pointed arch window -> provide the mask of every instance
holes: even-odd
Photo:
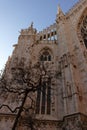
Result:
[[[48,51],[44,51],[41,55],[40,57],[40,61],[51,61],[51,56]]]
[[[44,75],[43,81],[41,83],[40,89],[38,90],[37,91],[36,106],[36,114],[49,114],[50,116],[51,112],[51,78],[49,77],[46,76],[48,75]],[[43,48],[45,49],[41,51],[39,59],[42,63],[47,61],[51,62],[49,61],[52,61],[52,56],[50,50],[47,48]]]
[[[81,34],[84,41],[84,43],[87,49],[87,14],[86,16],[83,20],[81,28]]]
[[[48,82],[46,82],[44,81],[41,86],[40,89],[37,90],[37,94],[36,103],[36,114],[46,114],[50,115],[51,113],[51,79],[49,79]]]

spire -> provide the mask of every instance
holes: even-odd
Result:
[[[63,20],[64,16],[64,14],[59,4],[58,5],[57,13],[56,17],[56,21],[59,22],[61,20]]]
[[[64,14],[60,6],[60,4],[58,4],[57,16],[58,14],[59,16],[62,15],[64,16]]]

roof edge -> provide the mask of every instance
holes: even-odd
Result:
[[[80,0],[70,8],[65,14],[67,16],[71,15],[77,8],[85,2],[87,1],[85,0]]]

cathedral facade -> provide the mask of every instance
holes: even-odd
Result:
[[[5,67],[6,83],[11,84],[7,86],[5,91],[1,86],[0,99],[0,130],[11,130],[13,126],[15,119],[17,115],[17,111],[14,110],[18,109],[21,104],[21,98],[22,96],[20,92],[22,87],[25,88],[27,83],[23,86],[23,80],[21,80],[22,76],[20,74],[23,68],[25,72],[28,66],[30,70],[30,63],[33,67],[38,62],[40,66],[44,66],[48,75],[44,75],[49,77],[49,82],[47,83],[43,82],[42,90],[38,89],[35,93],[33,92],[32,94],[34,98],[35,104],[35,112],[31,115],[34,116],[35,128],[31,128],[25,123],[28,122],[28,118],[26,117],[27,122],[22,118],[28,115],[28,108],[30,104],[30,99],[28,94],[26,101],[24,105],[27,110],[26,112],[22,112],[20,117],[18,121],[16,129],[19,130],[87,130],[87,0],[81,0],[65,14],[63,12],[59,6],[58,11],[56,18],[56,22],[52,25],[45,29],[39,32],[34,28],[32,23],[30,27],[26,29],[22,29],[18,38],[18,43],[14,45],[14,50],[11,57],[9,57]],[[39,69],[38,71],[32,72],[32,76],[38,76]],[[17,94],[16,89],[12,89],[17,87]],[[43,75],[46,72],[42,72]],[[12,78],[15,77],[15,80]],[[25,77],[26,80],[26,74]],[[11,107],[11,112],[10,110]]]

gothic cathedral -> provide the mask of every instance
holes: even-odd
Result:
[[[87,0],[81,0],[73,6],[65,15],[59,6],[56,17],[56,22],[52,25],[45,29],[39,32],[34,28],[32,23],[29,28],[21,30],[18,39],[18,43],[14,45],[14,49],[11,57],[9,57],[3,74],[0,83],[0,130],[87,130]],[[32,93],[27,93],[26,100],[23,105],[25,88],[29,91]],[[16,123],[16,129],[13,128],[15,121]],[[40,86],[42,81],[43,80],[42,88]],[[20,105],[22,109],[20,114]],[[17,119],[19,113],[20,117]],[[37,86],[39,86],[37,90]]]

